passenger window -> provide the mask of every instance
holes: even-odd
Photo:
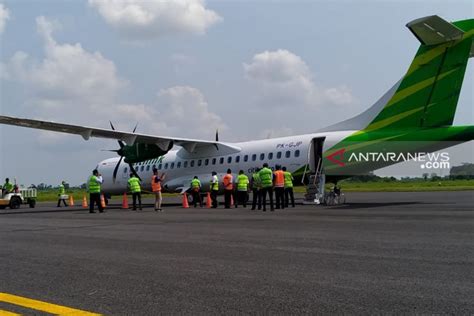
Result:
[[[197,162],[197,166],[201,166],[202,165],[202,161],[200,158]]]
[[[282,155],[282,152],[277,152],[277,157],[276,155],[277,159],[281,159]]]
[[[227,160],[228,165],[229,164],[232,163],[232,158],[230,155]]]
[[[151,170],[150,169],[150,165],[147,165],[146,170],[147,171]]]
[[[295,157],[299,157],[300,155],[300,150],[296,150],[294,154]]]
[[[188,166],[188,161],[186,161],[188,160],[184,161],[183,166],[185,168],[189,167]]]
[[[212,165],[215,165],[217,160],[218,159],[214,158],[212,160]]]
[[[290,151],[286,151],[285,153],[285,157],[288,158],[290,158],[291,154],[291,152]]]
[[[209,166],[209,159],[205,159],[204,163],[206,167],[208,164]]]
[[[256,154],[253,154],[252,157],[252,161],[256,161],[256,156],[257,158]]]
[[[265,157],[265,155],[266,154],[262,153],[260,155],[260,160],[263,161]]]
[[[173,161],[170,165],[170,169],[174,169],[174,167],[175,163]]]
[[[168,163],[165,163],[164,165],[164,169],[168,169]]]
[[[219,159],[219,163],[222,164],[224,163],[224,157],[222,157]]]
[[[191,160],[190,165],[190,167],[194,167],[195,161],[193,160]]]
[[[245,155],[244,158],[244,162],[247,162],[248,160],[248,155]]]
[[[144,166],[142,165],[140,169],[141,172],[145,171],[144,170]]]
[[[178,162],[177,163],[177,168],[181,168],[181,161],[180,161]]]
[[[128,169],[126,166],[124,169],[124,173],[127,173]]]
[[[241,162],[240,161],[240,156],[236,156],[235,161],[237,163]]]
[[[269,153],[268,156],[268,160],[274,159],[273,158],[273,153]]]
[[[158,169],[161,170],[162,169],[162,165],[161,162],[158,166]]]

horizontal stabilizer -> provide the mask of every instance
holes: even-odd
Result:
[[[455,40],[461,39],[464,33],[461,29],[443,19],[436,15],[432,15],[434,16],[430,16],[417,19],[410,22],[406,25],[410,30],[418,39],[423,45],[436,45]]]

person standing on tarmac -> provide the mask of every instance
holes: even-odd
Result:
[[[61,207],[61,200],[64,204],[64,206],[68,206],[67,205],[65,197],[65,181],[62,181],[60,185],[59,184],[58,198],[57,207]]]
[[[198,200],[201,208],[203,205],[200,193],[201,187],[201,183],[197,176],[194,176],[193,180],[191,182],[191,187],[193,199],[193,203],[195,208],[197,207]]]
[[[231,200],[233,192],[233,178],[231,169],[227,169],[227,173],[226,174],[223,178],[224,192],[225,204],[225,208],[227,209],[231,207]]]
[[[155,211],[159,211],[162,212],[162,208],[161,203],[162,205],[161,183],[165,178],[165,173],[164,173],[160,176],[159,177],[158,170],[155,166],[153,169],[153,174],[151,182],[152,191],[155,195],[155,203],[154,207]]]
[[[276,199],[276,209],[283,209],[285,208],[284,203],[284,174],[282,170],[280,165],[276,165],[276,170],[274,173],[274,187]]]
[[[133,210],[136,211],[136,201],[138,197],[139,209],[140,210],[142,210],[141,196],[141,192],[140,181],[133,173],[130,173],[130,177],[128,181],[128,187],[132,193],[133,203]]]
[[[239,174],[237,177],[237,202],[235,206],[237,208],[240,203],[245,209],[247,205],[247,198],[248,192],[249,180],[247,176],[245,175],[243,170],[239,170]]]
[[[293,181],[294,179],[291,173],[287,171],[286,166],[282,168],[284,175],[284,182],[285,202],[285,207],[289,207],[289,198],[291,198],[291,202],[293,209],[295,206],[293,188]]]
[[[103,180],[101,175],[96,168],[95,170],[94,168],[93,173],[89,178],[88,183],[88,190],[90,198],[89,205],[90,205],[89,209],[89,213],[95,213],[94,208],[94,203],[96,203],[100,213],[104,212],[100,199],[101,185],[103,182]]]
[[[264,163],[262,168],[259,172],[258,174],[261,181],[261,194],[263,205],[263,212],[267,211],[266,210],[266,196],[268,192],[270,204],[270,210],[274,212],[273,195],[273,175],[272,170],[268,168],[268,164]]]
[[[210,192],[212,203],[212,208],[217,208],[218,204],[217,200],[217,196],[219,188],[219,181],[217,175],[218,174],[214,171],[213,170],[210,184]]]
[[[261,210],[261,182],[258,172],[260,171],[260,168],[256,168],[254,172],[251,177],[250,186],[252,190],[252,197],[253,197],[251,210],[255,210],[258,202],[258,210]]]

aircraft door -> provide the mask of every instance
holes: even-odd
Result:
[[[322,167],[323,150],[324,140],[325,142],[325,137],[320,137],[318,138],[314,138],[312,139],[309,153],[309,168],[310,172],[314,174],[320,172]]]

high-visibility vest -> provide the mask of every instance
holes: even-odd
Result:
[[[293,177],[291,173],[287,171],[285,171],[284,174],[284,187],[287,188],[292,188],[293,186]]]
[[[158,175],[154,175],[153,174],[151,183],[152,191],[155,192],[160,192],[161,190],[161,180]],[[157,180],[158,178],[158,182]]]
[[[284,187],[284,174],[282,170],[277,170],[274,172],[275,178],[275,187]]]
[[[261,181],[261,184],[263,188],[265,188],[272,187],[273,183],[272,182],[272,173],[271,169],[265,167],[261,169],[258,174]]]
[[[134,176],[128,180],[128,185],[132,193],[136,193],[141,192],[140,184],[140,180],[136,177]]]
[[[247,191],[248,187],[249,181],[248,177],[244,174],[239,174],[237,177],[237,190],[240,191]]]
[[[9,183],[5,183],[3,187],[6,191],[10,192],[12,191],[14,187],[12,183],[8,182]]]
[[[226,174],[223,178],[223,182],[225,190],[232,190],[233,188],[233,178],[232,174]]]
[[[101,187],[100,183],[97,182],[97,177],[94,175],[92,175],[89,179],[88,183],[89,189],[89,193],[100,193],[101,189]]]
[[[65,193],[65,188],[63,184],[60,184],[59,189],[59,195],[64,195]]]
[[[261,187],[261,180],[258,173],[256,172],[252,174],[252,189],[260,189]]]
[[[211,183],[211,190],[216,191],[220,190],[219,189],[218,179],[217,175],[213,175],[215,176],[212,176]]]
[[[199,179],[193,179],[191,182],[191,187],[194,191],[198,191],[201,185],[201,183]]]

